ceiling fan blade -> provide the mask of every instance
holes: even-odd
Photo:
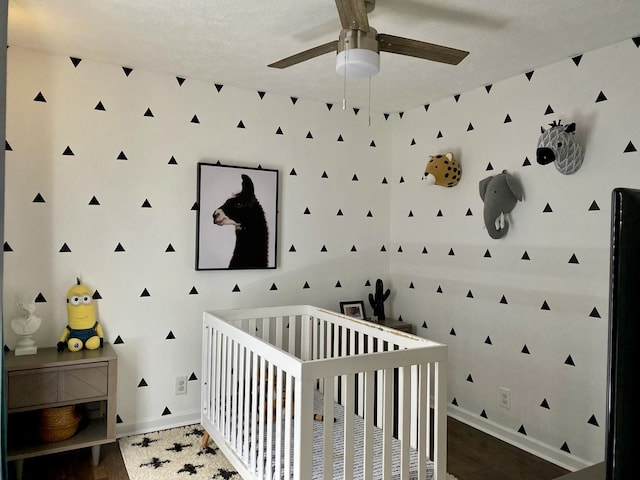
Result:
[[[270,67],[282,69],[302,62],[330,52],[337,52],[338,45],[338,41],[334,40],[325,44],[317,46],[312,48],[295,54],[268,65]]]
[[[335,0],[336,5],[341,23],[343,29],[359,30],[365,32],[369,32],[369,25],[364,0]]]
[[[460,63],[469,53],[469,52],[453,48],[401,37],[385,34],[378,34],[377,39],[379,43],[379,50],[387,52],[410,56],[453,65]]]

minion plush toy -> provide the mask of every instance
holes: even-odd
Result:
[[[62,352],[66,343],[69,350],[73,352],[80,351],[83,347],[90,350],[94,350],[103,347],[103,331],[101,326],[97,320],[96,310],[91,290],[86,286],[81,284],[79,277],[76,285],[72,286],[69,290],[66,297],[68,318],[68,324],[63,331],[57,344],[57,351]]]

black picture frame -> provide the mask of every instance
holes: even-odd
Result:
[[[360,300],[355,301],[340,301],[340,310],[342,314],[355,318],[365,320],[366,316],[364,302]]]
[[[275,269],[277,264],[277,234],[278,170],[233,166],[200,162],[197,166],[197,200],[198,204],[196,228],[196,270]]]

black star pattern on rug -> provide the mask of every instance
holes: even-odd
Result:
[[[206,446],[205,448],[200,450],[197,454],[198,456],[205,455],[214,455],[214,456],[218,453],[219,449],[216,445],[216,447]]]
[[[189,431],[185,433],[185,437],[195,436],[200,437],[202,437],[204,433],[204,430],[199,428],[194,428]]]
[[[144,437],[141,442],[132,443],[133,446],[138,446],[142,448],[146,448],[150,446],[151,444],[152,443],[158,441],[147,437]]]
[[[187,473],[190,475],[197,475],[198,473],[198,469],[204,468],[204,464],[197,465],[189,464],[185,464],[182,468],[177,471],[177,473]]]
[[[165,464],[170,462],[170,460],[161,460],[157,457],[153,457],[150,462],[146,463],[140,464],[140,467],[152,466],[156,469],[161,467]]]
[[[237,476],[237,472],[219,468],[217,473],[215,474],[213,478],[215,479],[220,478],[224,480],[228,480],[232,479],[236,474]]]
[[[172,447],[164,449],[167,451],[173,451],[177,453],[181,452],[185,447],[192,447],[192,443],[186,444],[175,442],[174,442]]]

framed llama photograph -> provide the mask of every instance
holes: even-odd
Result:
[[[278,171],[269,169],[226,166],[220,164],[198,163],[197,185],[198,189],[198,201],[196,243],[196,270],[265,269],[276,268],[277,210],[278,192]]]

